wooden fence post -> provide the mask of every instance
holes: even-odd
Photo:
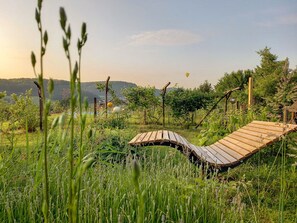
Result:
[[[283,123],[286,124],[287,124],[287,110],[286,105],[283,109]]]
[[[249,77],[248,93],[248,109],[250,109],[253,105],[253,81],[252,77]]]
[[[169,82],[163,87],[162,92],[162,105],[163,119],[163,129],[165,126],[165,96],[167,88],[170,84],[172,82]]]
[[[110,78],[110,77],[109,75],[106,81],[105,88],[105,105],[106,119],[108,114],[107,113],[108,109],[107,111],[108,105],[107,107],[108,100],[107,102],[108,98],[108,93],[109,87],[108,86]]]

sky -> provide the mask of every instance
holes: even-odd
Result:
[[[69,72],[66,58],[62,45],[62,32],[59,22],[59,8],[64,6],[72,31],[71,55],[73,62],[77,59],[76,43],[79,36],[82,22],[87,22],[88,41],[83,49],[82,62],[82,81],[101,81],[110,76],[112,81],[119,80],[131,82],[141,86],[153,86],[160,88],[170,81],[174,85],[189,88],[197,87],[206,80],[215,85],[224,74],[243,69],[254,69],[260,62],[260,58],[256,51],[269,47],[272,53],[277,55],[279,60],[289,58],[291,68],[296,68],[297,62],[297,0],[192,0],[43,0],[42,16],[43,28],[49,33],[49,40],[45,57],[44,77],[58,79],[69,80]],[[36,0],[0,0],[0,78],[35,77],[33,71],[30,60],[31,50],[38,54],[39,48],[39,35],[35,19]],[[191,74],[186,77],[187,72]]]

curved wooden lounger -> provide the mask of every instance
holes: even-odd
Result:
[[[209,146],[196,146],[190,143],[183,137],[176,133],[171,131],[163,130],[141,133],[135,136],[129,143],[132,146],[144,146],[161,145],[176,148],[190,158],[203,164],[208,164],[213,167],[220,169],[225,169],[229,167],[234,167],[261,149],[274,142],[279,140],[281,136],[297,130],[297,125],[270,122],[258,121],[254,121]]]

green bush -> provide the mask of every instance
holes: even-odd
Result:
[[[26,124],[27,122],[27,127],[29,132],[32,132],[36,130],[39,124],[39,111],[38,106],[34,104],[31,97],[32,91],[32,89],[26,91],[25,94],[18,95],[14,94],[11,95],[13,102],[9,107],[10,118],[9,119],[10,123],[13,124],[17,122],[19,128],[26,129]]]

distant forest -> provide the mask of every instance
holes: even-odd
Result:
[[[33,83],[37,79],[25,78],[19,78],[17,79],[0,79],[0,92],[6,91],[6,95],[9,96],[14,93],[18,95],[25,93],[27,90],[32,89],[32,96],[37,98],[38,94],[37,86]],[[97,83],[105,83],[105,81],[99,81],[97,82],[82,82],[82,94],[83,98],[87,97],[89,102],[92,102],[94,97],[96,97],[101,101],[104,97],[104,92],[100,92],[97,88]],[[54,100],[61,100],[69,98],[70,92],[69,81],[61,80],[54,80],[54,92],[52,98]],[[138,86],[136,84],[122,81],[110,81],[109,83],[112,88],[115,92],[118,97],[123,97],[122,93],[122,89],[129,88]],[[48,81],[47,79],[44,79],[45,85],[47,88]]]

